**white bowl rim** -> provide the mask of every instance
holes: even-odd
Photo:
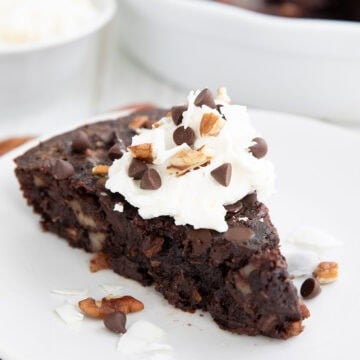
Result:
[[[289,18],[264,14],[220,3],[215,1],[203,0],[122,0],[122,2],[144,16],[144,14],[151,15],[152,20],[173,28],[183,26],[188,33],[213,34],[219,38],[221,33],[218,29],[224,29],[227,35],[222,39],[230,45],[230,41],[237,41],[238,46],[250,47],[259,51],[270,51],[277,54],[290,54],[294,56],[317,56],[326,57],[331,56],[335,59],[350,59],[349,53],[352,59],[360,59],[360,48],[355,47],[360,35],[360,22],[318,19]],[[184,21],[184,16],[190,13],[192,19],[201,19],[201,21]],[[250,37],[239,36],[239,31],[250,31]],[[209,27],[203,27],[204,19],[213,25]],[[162,15],[159,10],[164,11]]]
[[[234,17],[251,19],[255,22],[260,22],[264,25],[283,27],[283,30],[297,29],[302,30],[300,29],[322,30],[327,31],[334,28],[338,31],[340,29],[347,31],[355,30],[360,32],[360,22],[355,21],[331,19],[305,18],[291,18],[262,13],[243,8],[222,3],[216,1],[202,0],[152,0],[154,1],[166,3],[172,2],[177,6],[188,6],[200,10],[200,8],[209,10],[215,13]]]
[[[77,32],[73,35],[59,38],[60,39],[42,41],[34,43],[28,43],[22,44],[12,45],[2,48],[0,46],[0,56],[3,55],[20,54],[47,49],[58,47],[75,42],[92,34],[96,32],[106,25],[113,17],[115,14],[117,6],[116,5],[116,0],[105,0],[105,6],[101,13],[97,18],[95,22],[81,31]]]

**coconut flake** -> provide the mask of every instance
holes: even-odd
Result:
[[[328,258],[333,251],[332,250],[339,248],[342,244],[339,240],[319,229],[314,227],[304,226],[292,232],[282,243],[282,251],[287,261],[289,273],[295,277],[298,277],[306,275],[308,276],[312,274],[319,262]]]
[[[74,305],[67,302],[62,305],[56,308],[55,311],[60,318],[67,324],[72,324],[77,323],[83,320],[84,316],[83,314],[79,312],[75,306],[76,305]]]
[[[84,295],[89,291],[86,289],[53,289],[50,291],[54,294],[68,296],[79,296]]]
[[[116,205],[115,203],[114,210],[115,211],[117,211],[122,213],[124,209],[124,207],[123,203],[117,203]]]
[[[282,252],[286,259],[288,266],[288,270],[291,275],[295,277],[299,277],[307,275],[308,276],[313,272],[320,261],[319,257],[314,251],[308,250],[302,250],[295,246],[289,245],[282,247]]]
[[[336,239],[332,236],[317,228],[313,227],[303,227],[298,229],[289,235],[286,240],[287,243],[294,245],[303,250],[310,250],[316,252],[320,257],[327,251],[341,246],[343,243]]]
[[[160,328],[147,321],[143,320],[139,320],[132,325],[127,331],[126,333],[121,336],[118,345],[118,351],[125,355],[139,354],[144,353],[159,351],[171,351],[172,349],[171,345],[165,344],[160,342],[164,336],[164,331]]]
[[[231,99],[228,95],[227,93],[227,89],[224,87],[219,87],[217,91],[217,95],[215,99],[215,103],[220,105],[224,105],[229,104],[231,103]]]

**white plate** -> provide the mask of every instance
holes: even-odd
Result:
[[[100,321],[85,319],[79,327],[68,327],[54,314],[54,308],[63,303],[63,298],[50,292],[54,288],[88,288],[90,296],[99,297],[103,295],[98,284],[118,284],[124,286],[124,292],[141,299],[145,304],[145,310],[141,313],[128,316],[128,324],[133,323],[137,319],[146,319],[166,330],[167,342],[173,346],[175,359],[264,359],[338,359],[340,355],[346,359],[353,358],[358,351],[358,325],[360,321],[359,305],[360,301],[359,270],[360,242],[358,238],[358,222],[360,191],[360,170],[358,156],[360,137],[348,131],[308,119],[287,115],[254,111],[252,114],[256,125],[263,133],[270,145],[270,156],[274,161],[278,172],[277,192],[270,204],[272,217],[282,235],[299,225],[315,225],[331,233],[344,242],[344,254],[339,256],[342,275],[336,283],[326,286],[319,297],[307,302],[313,316],[306,322],[306,330],[298,337],[285,341],[234,335],[219,329],[209,316],[200,317],[198,313],[190,314],[179,311],[167,304],[165,300],[151,288],[145,288],[108,271],[91,274],[88,268],[89,254],[71,248],[54,236],[40,230],[37,219],[26,205],[20,193],[14,176],[12,159],[16,154],[12,153],[0,159],[1,178],[0,195],[1,242],[0,263],[0,357],[5,360],[120,359],[120,354],[116,350],[118,336],[106,331]],[[15,152],[21,153],[24,148]]]

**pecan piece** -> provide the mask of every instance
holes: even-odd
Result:
[[[95,175],[107,175],[109,170],[109,167],[111,166],[105,165],[97,165],[92,168],[92,174]]]
[[[286,332],[286,338],[299,335],[303,330],[304,328],[301,321],[295,321],[297,322],[293,322],[289,327]]]
[[[304,303],[301,300],[299,307],[300,307],[300,311],[303,318],[307,318],[310,317],[310,312]]]
[[[133,145],[128,147],[128,148],[131,152],[134,158],[140,159],[143,160],[148,163],[152,163],[154,157],[152,145],[151,143],[143,143],[145,144]]]
[[[179,176],[183,175],[189,171],[205,165],[209,163],[211,159],[209,155],[200,150],[184,149],[179,152],[173,156],[170,160],[170,166],[167,167],[167,170],[171,173]]]
[[[219,115],[212,113],[205,113],[202,118],[201,120],[200,127],[200,135],[203,136],[216,136],[219,134],[225,123],[225,122]]]
[[[125,314],[140,311],[144,309],[144,304],[140,301],[130,296],[125,296],[118,298],[112,298],[106,297],[99,301],[92,298],[87,298],[78,302],[79,307],[87,316],[95,318],[103,318],[108,315],[117,312],[121,312]]]
[[[162,124],[160,121],[159,121],[155,122],[152,126],[154,128],[158,128],[163,125]]]
[[[338,278],[338,264],[335,262],[321,262],[317,267],[313,273],[314,277],[318,280],[320,284],[325,284],[333,282]]]
[[[90,263],[90,271],[93,272],[97,272],[101,270],[109,269],[110,267],[110,260],[107,254],[106,254],[102,252],[98,252],[91,258]]]

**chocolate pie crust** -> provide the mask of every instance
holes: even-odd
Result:
[[[118,274],[133,279],[146,286],[153,285],[173,305],[183,310],[192,312],[198,309],[208,311],[220,327],[238,334],[259,335],[283,339],[298,335],[303,329],[302,321],[310,314],[300,299],[288,273],[286,262],[279,249],[279,235],[270,220],[267,207],[256,199],[256,194],[251,194],[235,204],[226,207],[229,230],[223,234],[207,229],[195,230],[191,225],[177,226],[172,218],[165,216],[149,219],[141,219],[136,208],[131,205],[119,194],[113,194],[105,188],[106,174],[93,174],[93,168],[97,165],[112,165],[114,151],[108,151],[116,145],[117,151],[130,145],[131,139],[135,133],[128,125],[137,116],[147,116],[150,123],[154,123],[166,114],[168,110],[155,109],[136,112],[126,117],[90,124],[47,140],[15,159],[17,177],[24,195],[28,203],[40,217],[43,229],[54,233],[67,240],[71,246],[81,248],[89,252],[104,252],[109,259],[111,268]],[[123,204],[123,212],[113,210],[116,204]],[[82,139],[80,144],[74,143],[75,139]]]

